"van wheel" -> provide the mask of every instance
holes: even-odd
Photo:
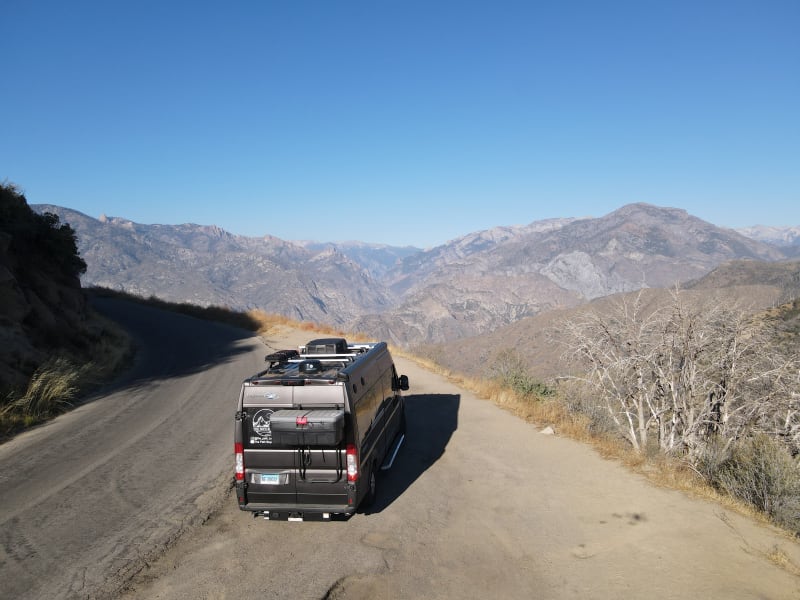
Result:
[[[368,489],[366,494],[362,502],[363,507],[369,507],[375,502],[377,494],[377,484],[376,465],[373,464],[370,473],[368,481]]]

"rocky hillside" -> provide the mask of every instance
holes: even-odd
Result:
[[[737,229],[738,232],[750,238],[768,243],[785,248],[796,247],[800,247],[800,226],[788,227],[780,227],[757,225],[750,227]]]
[[[789,261],[766,264],[760,261],[746,260],[734,260],[721,265],[705,276],[696,281],[688,282],[685,287],[690,290],[707,291],[733,288],[740,292],[744,300],[747,298],[746,289],[750,287],[757,288],[767,287],[776,291],[775,302],[779,304],[786,303],[800,296],[800,261]]]
[[[14,186],[3,183],[0,187],[0,325],[0,400],[12,390],[23,389],[38,366],[61,348],[79,354],[84,344],[84,324],[87,314],[87,305],[81,289],[79,277],[86,266],[77,251],[74,231],[52,214],[38,214],[32,211],[25,198]]]
[[[72,225],[78,233],[80,251],[88,266],[82,280],[84,286],[102,286],[146,297],[153,296],[169,301],[222,306],[238,310],[257,308],[298,319],[340,325],[366,312],[381,312],[390,305],[390,296],[368,271],[332,246],[316,251],[269,236],[254,238],[233,235],[217,227],[191,224],[177,225],[143,225],[120,218],[92,218],[76,211],[55,206],[37,205],[35,210],[53,212]]]
[[[649,287],[667,287],[701,277],[725,261],[742,258],[766,261],[786,260],[784,249],[708,223],[677,209],[634,203],[600,218],[554,219],[513,227],[499,227],[469,234],[427,251],[352,243],[341,244],[291,243],[273,237],[251,238],[236,236],[210,225],[142,225],[119,218],[95,219],[63,207],[39,206],[37,210],[54,212],[77,230],[80,250],[88,264],[83,285],[98,285],[168,300],[226,306],[237,309],[258,308],[296,318],[326,323],[404,345],[448,341],[483,333],[544,312],[576,306],[606,295]]]
[[[295,243],[315,253],[333,249],[340,252],[359,265],[367,270],[376,280],[383,281],[389,271],[393,270],[397,264],[405,258],[419,253],[422,249],[411,246],[397,247],[380,244],[368,243],[354,241],[333,243],[329,242],[297,241]]]
[[[736,230],[747,237],[779,247],[787,256],[800,257],[800,226],[788,227],[777,227],[756,225],[751,227]]]
[[[557,342],[559,334],[558,322],[579,317],[587,311],[605,312],[611,308],[620,295],[610,295],[578,306],[551,311],[517,321],[488,333],[437,344],[422,344],[414,349],[418,354],[425,356],[454,371],[481,376],[490,374],[502,354],[511,351],[531,373],[544,380],[565,375],[561,355],[564,350]],[[738,260],[725,263],[698,280],[687,283],[682,292],[686,301],[691,302],[693,298],[704,300],[712,297],[736,302],[743,309],[758,312],[794,302],[800,297],[800,261],[780,262],[746,261]],[[643,308],[669,303],[671,290],[666,288],[643,289]],[[626,292],[629,297],[640,292]]]
[[[489,331],[517,320],[550,310],[568,307],[611,294],[651,287],[666,287],[700,277],[725,261],[744,258],[773,261],[787,258],[779,248],[746,237],[732,230],[719,228],[677,209],[658,207],[646,204],[632,204],[599,218],[547,221],[516,229],[496,229],[464,237],[445,246],[408,257],[387,276],[392,290],[401,293],[401,304],[385,313],[366,317],[356,322],[355,329],[374,332],[400,343],[442,342]]]

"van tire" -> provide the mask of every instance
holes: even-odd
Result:
[[[377,479],[376,466],[374,463],[370,470],[368,481],[368,487],[367,492],[362,502],[362,507],[368,507],[375,503],[377,495]]]

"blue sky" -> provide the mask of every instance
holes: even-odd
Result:
[[[1,4],[0,178],[19,185],[31,203],[52,203],[90,214],[124,217],[141,223],[214,223],[236,234],[327,241],[356,240],[428,247],[476,230],[555,217],[601,216],[633,201],[678,207],[720,226],[800,225],[800,1],[622,2],[264,0],[249,2],[45,2],[9,0]]]

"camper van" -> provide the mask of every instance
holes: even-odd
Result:
[[[376,497],[378,472],[391,467],[405,438],[405,407],[401,392],[409,389],[408,377],[397,373],[386,342],[348,344],[343,338],[314,339],[296,350],[281,350],[266,356],[267,369],[243,381],[235,418],[235,486],[240,509],[271,520],[328,520],[337,515],[351,515],[361,506],[368,506]]]

